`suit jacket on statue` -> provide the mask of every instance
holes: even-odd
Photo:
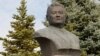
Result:
[[[61,29],[62,28],[57,28],[53,26],[49,26],[49,27],[39,30],[35,33],[35,36],[39,43],[40,43],[40,47],[41,47],[43,53],[48,52],[48,55],[49,53],[53,55],[49,55],[50,56],[55,56],[52,54],[61,55],[60,52],[63,52],[61,53],[66,52],[66,54],[64,55],[67,56],[69,55],[66,55],[67,53],[67,52],[71,51],[72,53],[73,51],[70,50],[80,50],[79,42],[79,38],[75,35],[68,31],[63,28]],[[46,55],[44,54],[41,56],[47,56],[47,53]],[[58,51],[61,50],[63,51]],[[67,49],[68,51],[66,51]]]

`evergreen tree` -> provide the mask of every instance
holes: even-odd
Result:
[[[13,17],[14,21],[12,23],[11,21],[11,26],[13,29],[13,30],[8,32],[10,33],[6,36],[9,38],[5,39],[7,38],[1,40],[5,41],[3,43],[3,44],[6,50],[5,49],[6,52],[1,53],[5,56],[39,56],[39,53],[34,51],[34,49],[38,47],[38,43],[37,42],[34,38],[34,31],[35,31],[33,27],[34,26],[34,22],[32,21],[34,21],[34,17],[31,15],[27,15],[26,5],[24,4],[26,4],[25,0],[21,0],[21,5],[18,9],[17,7],[18,14],[15,14]]]
[[[80,37],[80,43],[82,50],[84,50],[85,52],[82,51],[82,53],[85,53],[84,55],[82,54],[82,56],[86,56],[86,54],[87,52],[88,56],[89,54],[100,55],[100,47],[99,49],[100,45],[100,32],[99,34],[100,26],[99,28],[100,24],[99,24],[100,22],[99,17],[100,19],[100,14],[99,10],[100,6],[99,6],[93,2],[89,0],[56,0],[65,6],[66,10],[66,19],[65,28],[70,31],[74,33]]]

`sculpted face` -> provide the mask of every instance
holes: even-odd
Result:
[[[50,11],[49,9],[49,13],[48,17],[47,17],[50,24],[64,24],[65,20],[65,9],[63,7],[59,6],[53,6],[55,7],[51,7]]]

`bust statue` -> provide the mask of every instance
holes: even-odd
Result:
[[[46,17],[49,23],[49,26],[43,29],[41,29],[37,31],[36,31],[35,35],[35,39],[39,42],[42,54],[40,55],[43,56],[80,56],[80,52],[79,39],[77,36],[70,32],[64,29],[64,24],[66,19],[65,14],[65,9],[63,5],[57,2],[53,3],[49,6],[47,10],[47,14]]]

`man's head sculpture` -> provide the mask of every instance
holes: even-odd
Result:
[[[52,25],[58,27],[62,27],[64,25],[66,17],[65,16],[65,9],[63,5],[57,2],[54,2],[56,3],[52,3],[48,8],[47,11],[47,15],[46,16],[47,20],[51,26]]]

